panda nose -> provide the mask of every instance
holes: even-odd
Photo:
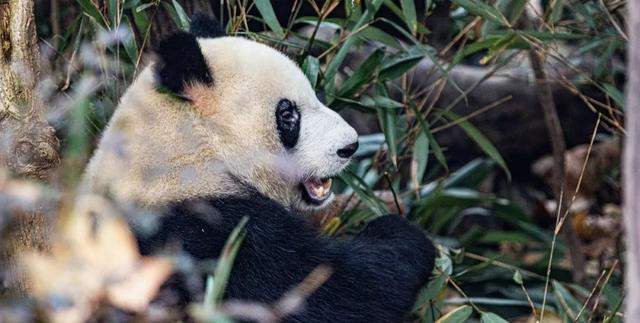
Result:
[[[356,151],[358,148],[359,144],[356,140],[356,142],[349,144],[342,148],[337,151],[337,155],[342,158],[348,158],[352,156]]]

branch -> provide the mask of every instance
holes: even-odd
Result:
[[[554,161],[553,174],[554,181],[553,186],[553,190],[560,209],[559,215],[565,214],[564,210],[569,209],[567,203],[569,200],[567,194],[562,194],[565,186],[565,158],[564,156],[566,148],[564,135],[562,129],[553,97],[552,89],[546,75],[544,67],[543,53],[539,53],[533,48],[529,53],[530,60],[536,81],[536,92],[538,97],[543,111],[545,123],[551,142],[553,157]],[[584,269],[585,259],[581,249],[581,242],[571,223],[565,225],[561,222],[563,232],[567,239],[570,246],[573,278],[575,282],[582,282],[585,277]]]

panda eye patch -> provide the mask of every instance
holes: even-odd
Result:
[[[287,99],[281,99],[278,103],[276,109],[276,119],[277,127],[280,139],[283,145],[287,149],[292,149],[296,144],[299,136],[300,126],[300,113],[295,103]]]

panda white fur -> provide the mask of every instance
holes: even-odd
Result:
[[[435,249],[421,231],[399,216],[391,215],[374,220],[356,237],[350,240],[335,240],[323,237],[297,212],[321,208],[331,202],[330,177],[342,171],[357,148],[357,134],[339,115],[321,103],[301,70],[285,56],[268,46],[242,38],[220,36],[210,18],[195,16],[191,33],[179,32],[162,41],[157,50],[157,60],[140,74],[124,95],[102,138],[85,174],[83,191],[110,195],[117,201],[163,212],[162,225],[156,236],[139,238],[141,250],[149,254],[168,241],[179,240],[184,250],[199,259],[217,258],[228,235],[242,217],[249,216],[246,235],[233,267],[224,297],[271,303],[302,280],[319,264],[329,265],[334,270],[328,281],[309,297],[304,311],[285,319],[294,322],[391,322],[401,320],[410,310],[420,287],[425,283],[433,267]]]

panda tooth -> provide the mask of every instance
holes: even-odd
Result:
[[[323,187],[325,190],[329,190],[331,187],[332,183],[332,179],[329,179],[323,182]]]
[[[317,179],[311,179],[306,181],[305,184],[308,194],[317,199],[323,199],[327,197],[330,193],[332,183],[332,179],[321,179],[315,178]]]

